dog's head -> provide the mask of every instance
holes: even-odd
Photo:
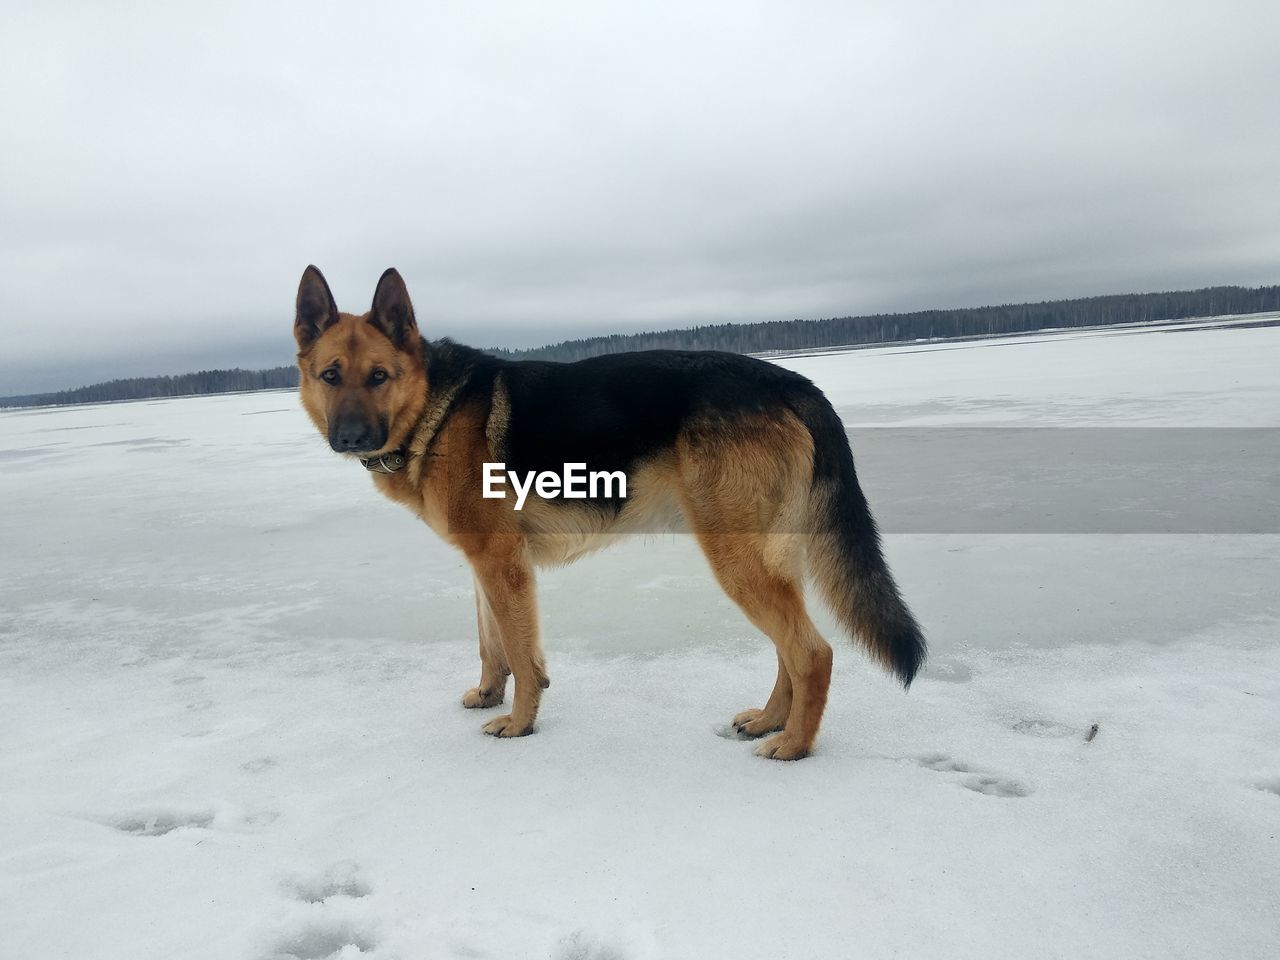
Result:
[[[371,311],[359,316],[339,312],[326,280],[317,268],[309,265],[302,276],[297,295],[294,331],[299,350],[300,396],[305,410],[336,452],[369,457],[388,452],[404,444],[424,409],[427,390],[423,346],[405,284],[396,270],[388,268],[376,287]]]

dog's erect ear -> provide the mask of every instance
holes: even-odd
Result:
[[[382,275],[375,291],[369,322],[381,330],[398,349],[404,349],[412,337],[419,336],[412,306],[405,283],[397,270],[389,267]]]
[[[330,326],[338,321],[338,309],[325,278],[313,264],[305,269],[298,289],[294,333],[300,350],[306,350]]]

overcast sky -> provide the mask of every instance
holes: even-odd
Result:
[[[393,264],[406,276],[423,331],[483,345],[534,345],[571,336],[738,320],[806,318],[1234,283],[1280,283],[1280,5],[1273,2],[815,2],[298,4],[65,2],[7,5],[0,42],[0,395],[216,365],[266,366],[292,362],[292,301],[302,269],[313,261],[325,272],[343,310],[364,311],[381,270]]]

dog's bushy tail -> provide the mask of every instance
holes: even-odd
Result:
[[[926,640],[900,593],[882,552],[879,533],[857,478],[854,461],[843,424],[824,396],[814,388],[815,396],[806,397],[797,410],[812,435],[815,450],[810,519],[809,571],[836,618],[883,666],[893,672],[905,687],[909,687],[926,657]]]

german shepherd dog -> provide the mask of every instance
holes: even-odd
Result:
[[[756,748],[757,755],[787,761],[807,756],[813,746],[828,695],[833,653],[805,612],[804,581],[809,574],[843,627],[908,687],[927,653],[922,632],[900,596],[882,554],[878,532],[860,487],[844,426],[822,393],[807,378],[760,360],[724,352],[652,351],[600,356],[572,363],[503,360],[447,340],[429,342],[420,336],[406,286],[396,270],[388,269],[377,284],[369,313],[341,314],[321,272],[309,265],[297,290],[295,327],[302,405],[333,450],[364,463],[380,493],[405,505],[467,558],[474,574],[481,668],[479,684],[462,697],[466,708],[492,707],[504,702],[508,676],[515,675],[513,710],[482,725],[485,734],[513,738],[533,732],[541,695],[549,682],[539,638],[534,569],[568,563],[626,533],[673,529],[692,531],[724,591],[777,647],[777,680],[763,708],[744,710],[732,719],[737,732],[750,738],[777,733]],[[625,498],[616,488],[573,500],[530,492],[521,510],[513,497],[484,496],[488,464],[499,463],[518,475],[579,465],[625,475]]]

